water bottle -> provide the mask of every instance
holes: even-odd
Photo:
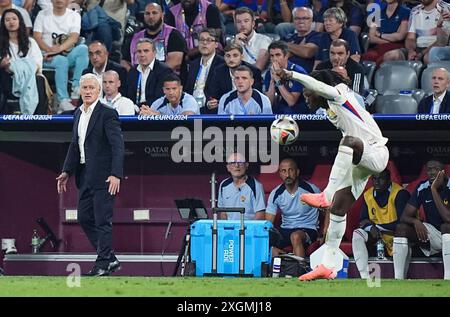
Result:
[[[377,241],[376,245],[377,257],[379,259],[383,259],[385,258],[384,249],[384,243],[382,239],[381,238]]]
[[[39,252],[40,238],[37,233],[37,230],[35,229],[33,229],[33,233],[31,241],[32,253],[35,254]]]
[[[279,257],[275,257],[273,260],[272,277],[274,278],[278,278],[280,273],[281,265],[281,258]]]

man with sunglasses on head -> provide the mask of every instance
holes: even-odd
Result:
[[[234,208],[245,207],[245,213],[244,218],[248,220],[265,220],[265,209],[264,192],[262,184],[255,179],[247,174],[249,163],[247,162],[242,154],[235,152],[228,156],[226,163],[227,169],[231,176],[223,181],[219,186],[218,207]],[[241,214],[237,213],[220,213],[220,219],[227,220],[238,220]]]

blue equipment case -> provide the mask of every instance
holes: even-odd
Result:
[[[213,239],[213,220],[198,220],[191,225],[191,245],[190,247],[191,261],[195,263],[195,276],[252,276],[256,277],[267,276],[271,261],[271,252],[269,244],[269,229],[272,228],[272,222],[263,220],[245,220],[243,237],[245,241],[243,250],[240,250],[241,221],[235,220],[217,220],[217,247],[216,251],[217,257],[217,270],[213,273]],[[240,255],[242,251],[244,255],[244,272],[240,272]]]

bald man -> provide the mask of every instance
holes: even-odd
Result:
[[[441,113],[450,113],[450,98],[449,94],[447,90],[450,84],[448,71],[444,68],[436,68],[432,73],[432,79],[431,79],[433,94],[421,100],[418,109],[418,113],[438,114]]]
[[[104,96],[101,100],[101,102],[113,108],[117,111],[119,115],[136,115],[136,110],[140,109],[128,98],[122,96],[119,90],[121,86],[121,82],[118,73],[115,71],[111,70],[105,72],[102,77],[102,85]]]

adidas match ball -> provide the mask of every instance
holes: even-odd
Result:
[[[288,117],[282,117],[284,118],[277,119],[273,121],[270,131],[272,140],[277,143],[281,145],[287,145],[293,143],[297,139],[299,132],[299,128],[296,122],[292,118]]]

